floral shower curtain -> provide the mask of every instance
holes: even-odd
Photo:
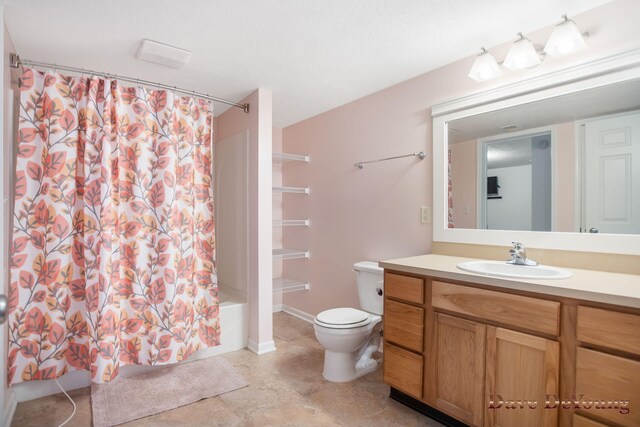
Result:
[[[177,96],[169,91],[120,86],[115,80],[73,77],[24,68],[22,74],[14,224],[11,265],[8,373],[11,385],[23,381],[56,378],[71,370],[90,370],[93,382],[107,382],[118,376],[119,367],[128,364],[159,365],[180,362],[199,349],[220,344],[219,312],[214,255],[214,233],[211,140],[212,113],[207,101]]]

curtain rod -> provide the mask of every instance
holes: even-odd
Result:
[[[71,72],[91,75],[106,78],[114,78],[118,80],[160,88],[174,91],[211,101],[218,102],[240,108],[247,114],[249,111],[249,103],[238,103],[192,90],[188,90],[146,80],[120,76],[116,74],[92,71],[79,68],[29,60],[21,60],[18,54],[10,53],[10,66],[13,68],[18,68],[22,65],[32,66],[44,68],[50,68],[63,70]]]

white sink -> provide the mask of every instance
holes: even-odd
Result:
[[[542,280],[551,279],[566,279],[572,277],[572,272],[559,268],[541,265],[535,266],[527,266],[508,264],[503,261],[471,261],[459,263],[456,268],[469,272],[491,276],[521,279],[538,279]]]

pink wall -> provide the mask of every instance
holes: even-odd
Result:
[[[324,309],[340,306],[358,306],[354,275],[351,271],[352,263],[362,260],[380,260],[427,253],[431,250],[432,234],[431,225],[420,223],[420,206],[432,206],[432,135],[430,109],[432,105],[520,80],[547,73],[553,70],[638,46],[640,39],[640,27],[631,16],[640,16],[640,3],[635,0],[617,0],[573,18],[581,29],[592,33],[587,50],[564,58],[549,58],[540,66],[532,70],[517,72],[506,71],[502,78],[479,84],[466,76],[475,58],[469,57],[283,129],[284,150],[293,153],[310,153],[310,165],[286,165],[283,174],[284,185],[311,185],[310,196],[287,195],[284,201],[285,216],[289,218],[311,217],[311,227],[307,230],[284,230],[284,242],[287,247],[311,249],[311,259],[286,261],[283,272],[287,277],[310,280],[311,291],[284,294],[284,304],[313,315]],[[412,159],[404,159],[371,165],[360,171],[352,165],[358,161],[410,153],[424,149],[430,156],[423,163]],[[552,26],[527,35],[535,44],[543,45],[552,31]],[[501,61],[506,55],[510,42],[489,50]]]
[[[477,142],[476,139],[452,144],[450,145],[452,164],[451,169],[453,204],[453,215],[455,228],[476,228],[477,180]]]

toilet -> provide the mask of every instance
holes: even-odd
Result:
[[[381,323],[383,311],[383,269],[378,266],[377,262],[365,261],[353,264],[353,269],[357,275],[357,286],[359,297],[360,309],[352,308],[336,308],[327,310],[320,313],[314,318],[314,329],[316,337],[325,350],[323,377],[327,380],[333,382],[348,382],[360,377],[377,369],[378,362],[372,358],[373,353],[378,350],[381,340]]]

